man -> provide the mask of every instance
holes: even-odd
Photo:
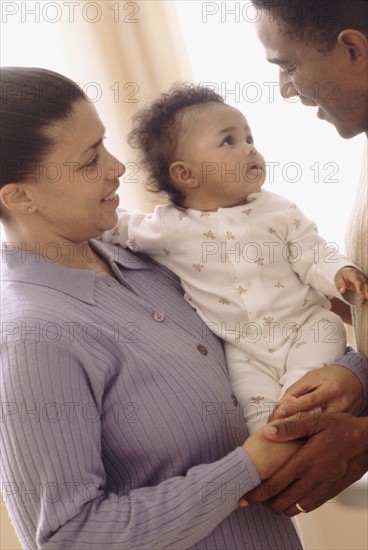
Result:
[[[262,10],[257,26],[257,33],[264,46],[268,61],[279,66],[280,93],[285,97],[299,96],[303,105],[317,107],[317,117],[333,124],[342,137],[348,139],[364,132],[368,135],[368,0],[251,0],[257,9]],[[290,417],[270,423],[263,431],[272,440],[284,441],[307,436],[307,442],[282,469],[254,491],[246,495],[246,502],[263,502],[274,510],[291,516],[314,509],[333,497],[362,476],[368,470],[368,416],[356,416],[361,410],[361,385],[349,369],[355,360],[349,354],[336,364],[343,366],[331,366],[309,373],[286,393],[290,396],[276,410],[275,418]],[[364,169],[347,237],[348,255],[364,272],[368,273],[367,212],[367,173]],[[368,308],[354,311],[354,326],[358,349],[364,356],[368,357]],[[368,360],[361,364],[359,374],[366,403]],[[313,414],[302,412],[317,406]]]

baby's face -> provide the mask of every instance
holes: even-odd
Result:
[[[208,209],[233,206],[245,202],[249,194],[259,191],[265,180],[266,170],[264,159],[254,146],[251,132],[246,119],[240,111],[228,105],[215,102],[211,102],[190,108],[183,113],[181,122],[182,130],[178,143],[176,158],[188,162],[199,184],[195,192],[201,205],[200,209],[203,209],[203,201],[208,202]]]

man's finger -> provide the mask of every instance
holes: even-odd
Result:
[[[268,439],[280,442],[289,441],[309,436],[314,433],[316,433],[316,427],[319,417],[321,416],[320,409],[314,409],[313,411],[299,412],[299,413],[282,420],[276,420],[266,425],[263,429],[263,433]]]
[[[270,479],[265,481],[260,485],[251,491],[247,493],[243,497],[248,503],[263,502],[269,501],[275,496],[285,489],[288,485],[288,482],[284,485],[278,483],[271,480],[274,476]]]

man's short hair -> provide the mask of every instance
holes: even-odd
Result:
[[[295,39],[308,43],[312,43],[318,50],[329,51],[335,46],[337,38],[341,31],[345,29],[354,29],[360,31],[368,37],[368,0],[251,0],[257,8],[268,11],[271,18],[275,18],[285,33]]]

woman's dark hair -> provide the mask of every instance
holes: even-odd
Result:
[[[0,188],[9,183],[15,183],[23,181],[34,171],[37,165],[47,153],[53,144],[52,139],[46,134],[45,130],[56,122],[67,118],[71,111],[74,103],[79,100],[88,100],[82,89],[71,80],[57,73],[42,68],[14,67],[1,67],[0,72],[0,178]]]
[[[129,145],[140,150],[141,156],[139,160],[141,165],[146,171],[149,176],[145,186],[152,192],[165,192],[174,204],[181,205],[184,198],[183,193],[174,187],[171,180],[169,170],[171,164],[174,160],[181,125],[177,115],[186,108],[210,102],[217,102],[224,103],[224,99],[210,88],[204,86],[187,83],[177,83],[167,92],[162,94],[145,108],[137,112],[132,121],[133,127],[128,136]]]
[[[337,38],[341,31],[345,29],[355,29],[368,36],[368,0],[252,0],[253,5],[259,8],[268,11],[281,25],[286,34],[304,42],[313,44],[320,51],[328,52],[335,46]]]

